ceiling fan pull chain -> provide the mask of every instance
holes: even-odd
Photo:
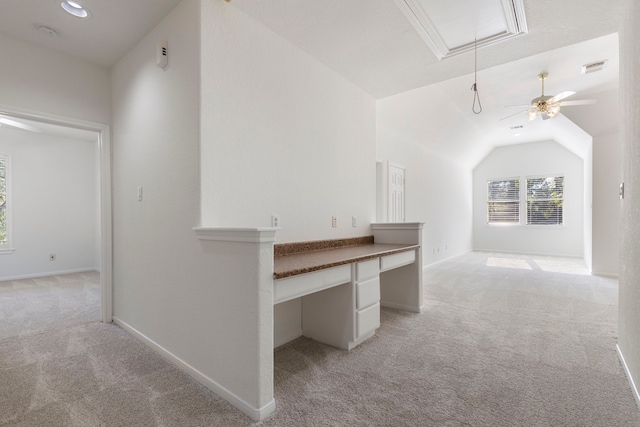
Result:
[[[472,106],[472,110],[474,114],[479,114],[482,112],[482,108],[478,91],[477,86],[477,40],[476,38],[474,49],[474,82],[471,88],[474,92],[474,97]],[[477,103],[477,108],[476,106]]]
[[[482,112],[482,108],[479,95],[477,88],[477,84],[475,82],[470,89],[474,91],[474,98],[472,107],[472,111],[476,114],[480,114]],[[476,110],[476,103],[478,107]]]

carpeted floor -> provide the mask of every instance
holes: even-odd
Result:
[[[100,323],[98,274],[88,273],[16,281],[0,282],[0,425],[23,426],[498,426],[640,426],[640,413],[616,355],[617,281],[584,274],[584,266],[574,260],[481,253],[470,253],[430,267],[425,273],[426,310],[421,315],[383,308],[380,328],[374,337],[348,353],[302,337],[275,350],[275,394],[278,411],[262,423],[256,423],[186,376],[118,327]]]

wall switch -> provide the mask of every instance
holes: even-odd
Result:
[[[352,216],[352,227],[357,227],[357,218],[356,216]]]
[[[138,201],[142,201],[143,199],[143,188],[141,185],[137,190],[137,197]]]
[[[337,226],[337,218],[336,216],[332,216],[332,227],[336,228]]]
[[[271,226],[274,227],[280,227],[280,220],[279,215],[272,215],[271,218]]]
[[[50,254],[49,256],[49,260],[52,261],[56,261],[56,254]]]

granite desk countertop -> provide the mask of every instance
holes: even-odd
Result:
[[[420,245],[372,243],[350,246],[338,247],[327,249],[314,250],[274,256],[274,279],[280,279],[346,264],[417,249]]]

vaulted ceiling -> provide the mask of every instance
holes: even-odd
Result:
[[[399,102],[413,106],[411,113],[398,117],[386,113],[382,126],[398,127],[406,135],[450,158],[470,166],[478,162],[482,155],[495,146],[553,137],[553,127],[560,126],[565,119],[529,122],[524,114],[505,120],[499,120],[515,111],[504,106],[524,103],[540,95],[540,83],[536,76],[543,71],[550,72],[544,92],[551,95],[567,89],[578,92],[571,99],[597,99],[597,104],[563,108],[562,113],[573,125],[593,136],[617,130],[618,62],[617,31],[621,10],[621,0],[539,0],[533,1],[499,0],[233,0],[224,6],[237,8],[375,97],[381,111]],[[68,15],[61,9],[59,0],[3,0],[0,16],[0,32],[110,68],[181,0],[77,0],[91,11],[91,17],[84,21]],[[484,45],[491,31],[501,31],[500,26],[509,26],[509,17],[501,17],[500,12],[521,3],[524,21],[519,23],[523,33],[492,44]],[[477,63],[477,81],[483,112],[478,115],[472,113],[475,54],[468,44],[472,38],[478,38]],[[581,75],[582,64],[605,59],[609,61],[605,71],[588,75]],[[411,17],[412,13],[425,15],[440,42],[428,39],[433,36]],[[439,43],[454,53],[441,59],[442,53],[432,48]],[[517,138],[510,127],[525,126]],[[53,37],[38,27],[51,28],[57,35]],[[444,128],[454,117],[458,125]],[[557,124],[544,127],[549,121]]]

